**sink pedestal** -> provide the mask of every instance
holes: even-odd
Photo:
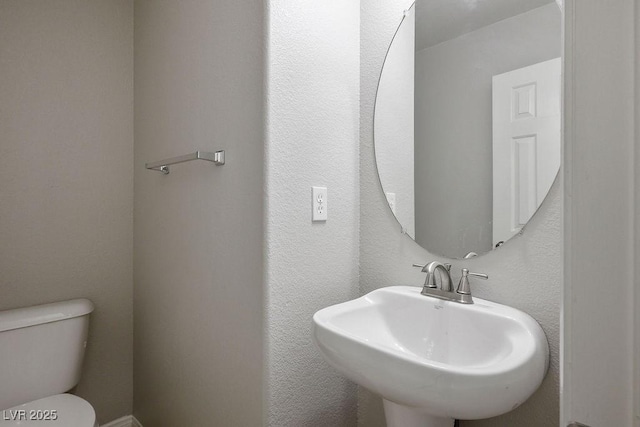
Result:
[[[383,398],[385,416],[387,425],[387,427],[454,427],[455,420],[451,418],[436,417],[422,412],[413,408],[395,403]]]

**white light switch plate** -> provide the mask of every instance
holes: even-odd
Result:
[[[326,221],[328,216],[327,211],[327,187],[320,187],[312,186],[312,221]]]

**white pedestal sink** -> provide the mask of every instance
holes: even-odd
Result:
[[[421,295],[418,287],[396,286],[379,289],[360,298],[319,310],[313,317],[313,338],[324,358],[343,375],[383,397],[388,427],[452,427],[455,419],[478,419],[496,416],[514,409],[526,400],[540,386],[548,367],[548,345],[545,335],[538,323],[527,314],[513,308],[477,298],[469,305],[445,301]]]

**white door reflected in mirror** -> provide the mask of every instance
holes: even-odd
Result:
[[[516,70],[494,76],[492,88],[493,124],[493,243],[494,247],[501,241],[506,241],[521,230],[537,210],[553,183],[561,162],[561,126],[560,103],[561,62],[560,57]]]
[[[531,139],[518,139],[517,163],[512,152],[506,158],[507,163],[498,165],[496,158],[506,157],[501,153],[493,154],[492,85],[493,77],[556,59],[561,56],[561,14],[555,0],[489,0],[475,3],[472,8],[466,0],[418,0],[405,14],[388,51],[379,81],[374,114],[374,146],[377,169],[384,194],[394,193],[395,198],[385,197],[403,231],[431,253],[451,258],[463,258],[468,252],[485,253],[517,234],[541,204],[552,184],[559,168],[560,152],[557,146],[560,140],[558,113],[553,153],[541,147],[541,129],[518,136],[537,135],[535,144]],[[542,97],[555,100],[559,114],[560,96],[560,74],[556,72],[549,94],[540,92],[543,83],[535,80],[523,81],[523,87],[531,83],[537,85],[532,96],[523,88],[519,102],[523,108],[533,101],[540,113]],[[508,196],[498,200],[507,208],[494,207],[494,191],[504,191],[494,187],[494,172],[498,174],[510,170],[504,183]],[[509,94],[504,102],[512,103]],[[518,127],[527,120],[518,120]]]

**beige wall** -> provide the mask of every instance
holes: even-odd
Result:
[[[59,1],[3,0],[0,6],[0,183],[0,310],[85,296],[95,303],[83,376],[76,392],[91,402],[101,423],[131,413],[132,401],[132,224],[133,85],[132,2],[128,0]]]
[[[498,250],[471,260],[451,260],[454,281],[459,280],[461,267],[489,274],[489,281],[474,284],[474,295],[518,308],[530,314],[542,325],[550,345],[550,369],[540,389],[526,402],[515,410],[503,416],[480,421],[462,422],[462,426],[511,426],[534,427],[559,425],[559,334],[560,296],[562,283],[561,224],[561,203],[563,196],[560,183],[556,181],[547,198],[522,235],[511,240]],[[376,179],[372,145],[373,137],[371,132],[376,85],[386,50],[409,0],[361,0],[361,97],[360,214],[360,281],[362,294],[380,287],[402,284],[421,286],[425,277],[410,264],[447,259],[428,253],[400,231]],[[385,426],[380,399],[361,388],[359,398],[359,425],[370,427]]]
[[[263,125],[263,9],[261,0],[187,1],[140,1],[135,2],[135,237],[134,242],[135,310],[134,415],[146,426],[256,426],[261,424],[263,385]],[[228,160],[224,167],[201,161],[175,165],[168,176],[144,169],[144,163],[201,150],[213,151],[225,148]]]

